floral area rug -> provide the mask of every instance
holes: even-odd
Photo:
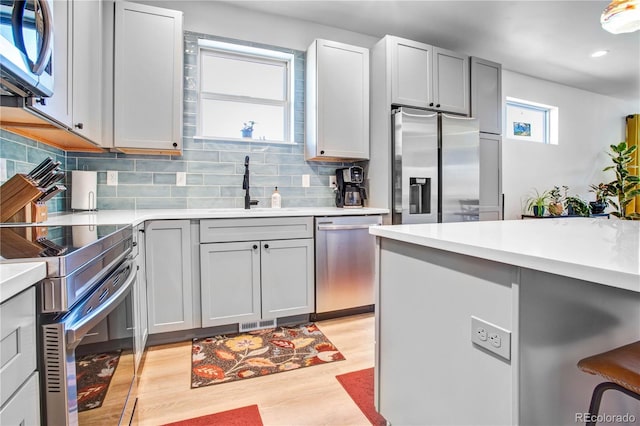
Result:
[[[280,327],[227,336],[217,336],[204,339],[194,339],[192,346],[192,389],[205,386],[276,373],[345,359],[341,353],[324,335],[315,324],[310,323],[291,327]]]
[[[353,400],[373,426],[386,426],[387,422],[376,410],[374,404],[374,368],[365,369],[336,376],[336,378],[342,385]]]
[[[101,406],[108,390],[110,383],[120,358],[121,351],[115,351],[113,352],[85,355],[76,360],[77,399],[79,412],[97,408]]]

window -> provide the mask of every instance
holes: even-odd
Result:
[[[293,142],[293,96],[294,54],[209,40],[199,39],[199,91],[198,136],[206,138],[238,139],[289,142]],[[250,127],[252,131],[242,131],[245,127]]]
[[[510,139],[528,141],[549,144],[558,144],[558,108],[551,106],[509,97],[507,97],[506,104],[506,136]]]

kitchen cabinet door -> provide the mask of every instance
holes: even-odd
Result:
[[[435,109],[448,112],[457,113],[469,116],[470,104],[469,75],[469,57],[458,53],[435,47],[433,50],[433,91],[434,95]]]
[[[55,24],[53,65],[54,69],[54,93],[52,97],[44,99],[44,105],[37,103],[31,107],[40,111],[98,146],[102,145],[102,28],[102,6],[100,1],[64,0],[52,2]],[[77,138],[72,142],[68,141],[60,146],[70,150],[83,150],[91,146],[83,143],[81,138]]]
[[[502,174],[501,159],[501,137],[498,135],[480,133],[480,220],[498,220],[502,219],[502,185],[501,178]]]
[[[72,74],[73,58],[72,54],[73,42],[72,34],[73,16],[73,11],[72,2],[65,0],[61,0],[52,2],[54,19],[54,55],[52,64],[54,72],[54,92],[52,96],[44,99],[44,103],[34,103],[33,108],[38,110],[51,117],[70,128],[72,127],[72,109],[71,88],[73,83]]]
[[[307,61],[306,121],[305,160],[325,160],[334,158],[355,159],[369,159],[369,49],[326,40],[315,40],[307,50]]]
[[[426,44],[395,37],[389,37],[389,47],[391,66],[391,81],[392,85],[391,92],[393,104],[427,108],[433,107],[432,73],[432,65],[433,47]]]
[[[102,7],[100,1],[81,1],[75,0],[73,4],[73,57],[72,61],[73,73],[73,86],[72,97],[73,119],[72,127],[74,131],[91,140],[97,142],[101,142],[102,108],[102,94],[101,90],[102,74]]]
[[[147,295],[147,288],[145,264],[145,245],[144,224],[140,224],[134,230],[134,240],[138,245],[134,248],[134,252],[137,248],[137,255],[134,254],[135,261],[137,269],[136,283],[134,288],[135,300],[136,332],[135,337],[135,363],[137,372],[146,346],[148,335],[148,318]]]
[[[501,66],[500,64],[475,57],[471,57],[471,115],[479,120],[480,128],[480,132],[495,134],[502,134],[502,102],[501,79]]]
[[[262,308],[262,319],[273,319],[281,317],[310,313],[314,311],[314,246],[313,239],[296,239],[292,240],[273,240],[261,242]]]
[[[145,231],[145,247],[149,334],[190,329],[194,327],[192,293],[193,289],[192,274],[190,220],[167,220],[165,221],[152,221],[146,224]]]
[[[259,241],[201,244],[201,295],[202,323],[203,327],[255,321],[261,319],[260,254]]]
[[[182,150],[182,99],[183,53],[182,12],[134,3],[117,1],[115,5],[114,48],[114,91],[113,144],[114,148],[154,151],[160,150],[178,152]]]

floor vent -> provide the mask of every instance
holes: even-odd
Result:
[[[276,319],[271,319],[273,320],[256,321],[244,323],[240,323],[239,327],[239,331],[242,332],[276,327]]]

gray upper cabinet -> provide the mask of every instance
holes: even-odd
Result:
[[[307,50],[306,60],[305,155],[305,160],[356,159],[369,159],[369,49],[326,40],[315,40]]]
[[[179,152],[182,148],[183,37],[182,30],[183,16],[182,12],[134,3],[117,1],[115,5],[114,26],[114,49],[113,101],[115,106],[113,116],[113,147],[134,152],[138,150],[154,153]]]
[[[500,64],[475,57],[471,57],[471,115],[479,119],[480,128],[480,132],[495,134],[502,134],[502,115],[501,66]]]
[[[147,221],[145,228],[145,251],[148,309],[148,320],[149,334],[183,330],[194,328],[192,291],[193,292],[190,221],[186,220]]]
[[[386,36],[388,57],[391,71],[391,102],[395,104],[436,110],[469,115],[469,60],[468,56],[422,43],[393,36]]]
[[[38,105],[34,107],[69,128],[73,131],[98,145],[102,145],[102,91],[100,90],[102,82],[102,4],[98,1],[61,0],[53,2],[53,10],[56,30],[54,40],[55,58],[53,62],[55,79],[54,95],[50,98],[45,99],[45,105]]]

